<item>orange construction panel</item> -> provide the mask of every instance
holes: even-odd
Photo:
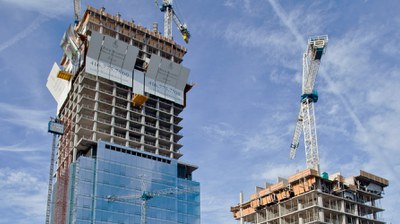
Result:
[[[279,183],[272,185],[269,187],[271,191],[272,192],[276,191],[285,187],[285,186],[283,182],[279,182]]]
[[[271,193],[270,187],[268,187],[264,189],[259,192],[259,196],[261,197],[270,193]]]
[[[251,203],[250,202],[252,208],[256,208],[260,206],[260,200],[258,199],[254,199],[256,200],[252,200]]]
[[[148,97],[140,94],[134,94],[133,99],[132,97],[132,102],[133,106],[137,107],[135,106],[141,107],[148,99]]]
[[[280,201],[282,200],[290,197],[290,195],[289,191],[285,190],[286,191],[283,191],[277,194],[277,198],[279,202]]]
[[[308,169],[304,170],[293,175],[289,177],[288,178],[288,182],[291,183],[302,178],[313,176],[319,176],[317,171],[312,169]]]
[[[271,194],[261,199],[261,205],[267,205],[275,201],[274,196]]]

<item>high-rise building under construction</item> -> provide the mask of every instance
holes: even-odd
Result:
[[[61,42],[64,53],[59,66],[55,63],[48,77],[47,87],[58,103],[57,111],[58,119],[64,123],[64,135],[59,137],[56,172],[56,180],[52,191],[51,222],[59,224],[68,223],[182,223],[192,224],[200,223],[200,200],[199,183],[192,180],[192,173],[198,167],[180,161],[181,153],[180,114],[186,105],[186,93],[193,87],[188,82],[189,69],[181,65],[186,49],[170,39],[160,35],[156,26],[151,31],[130,21],[125,21],[118,15],[114,16],[107,13],[103,9],[96,9],[89,6],[80,20],[66,31]]]

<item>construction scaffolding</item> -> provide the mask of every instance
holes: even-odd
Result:
[[[316,223],[351,224],[381,224],[385,223],[380,215],[383,210],[380,205],[380,200],[385,189],[390,183],[385,179],[364,171],[360,171],[360,175],[353,177],[349,177],[345,178],[338,173],[330,176],[325,172],[320,177],[317,171],[312,169],[307,169],[291,176],[286,179],[280,177],[277,184],[268,184],[264,187],[257,187],[256,192],[250,196],[250,200],[231,207],[231,211],[235,219],[240,220],[245,223],[264,224],[293,224]]]

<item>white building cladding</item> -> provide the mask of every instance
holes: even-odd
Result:
[[[182,146],[179,142],[182,137],[180,123],[182,119],[179,115],[183,110],[186,104],[186,93],[191,89],[192,85],[188,84],[189,69],[180,65],[186,52],[185,48],[168,39],[164,38],[156,31],[151,31],[100,10],[95,9],[89,6],[82,19],[74,29],[68,29],[61,42],[64,52],[60,68],[56,63],[49,75],[47,86],[58,104],[57,108],[58,116],[65,124],[65,134],[60,138],[57,162],[57,181],[55,185],[53,202],[54,206],[52,217],[55,223],[66,223],[74,208],[70,197],[73,190],[71,177],[76,174],[69,168],[81,158],[94,159],[98,151],[98,140],[105,142],[138,151],[158,157],[169,158],[176,161],[183,155],[180,150]],[[197,167],[186,163],[177,171],[185,174],[178,179],[191,181],[192,173]],[[143,97],[143,101],[137,104],[133,103],[138,95]],[[191,214],[199,214],[199,206],[194,206],[195,211]],[[150,183],[158,180],[149,179]]]

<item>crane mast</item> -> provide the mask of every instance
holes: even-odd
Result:
[[[172,39],[172,22],[173,20],[178,29],[181,33],[182,37],[186,43],[188,43],[191,36],[189,31],[188,31],[186,23],[182,23],[176,14],[173,8],[173,0],[163,0],[159,10],[164,13],[164,37],[169,38],[167,39]],[[158,7],[158,0],[155,0],[155,3]]]
[[[308,40],[308,46],[306,51],[303,56],[302,86],[302,91],[299,115],[298,116],[291,145],[290,158],[294,160],[299,143],[300,136],[303,131],[304,134],[304,140],[306,160],[307,167],[317,170],[319,173],[319,157],[317,139],[314,104],[318,101],[318,94],[314,87],[317,74],[322,56],[325,52],[328,41],[328,37],[326,36],[321,36],[313,37]]]
[[[80,21],[81,5],[81,0],[74,0],[74,15],[75,23],[78,23],[79,19]]]
[[[172,17],[173,13],[172,6],[172,0],[163,0],[163,2],[162,6],[160,10],[163,12],[164,12],[164,36],[170,39],[172,39]]]

